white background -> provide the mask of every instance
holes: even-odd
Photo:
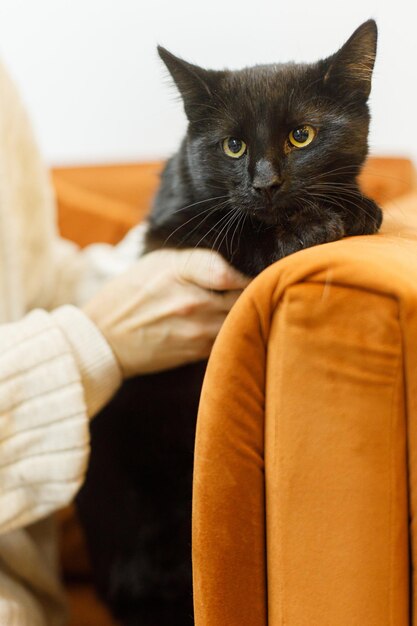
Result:
[[[0,0],[0,55],[19,85],[34,123],[41,149],[49,164],[109,163],[165,157],[174,151],[185,128],[185,120],[181,105],[156,54],[155,47],[158,42],[188,60],[207,67],[240,67],[250,64],[291,60],[313,60],[333,53],[365,18],[376,17],[380,31],[379,51],[372,96],[373,123],[370,142],[372,153],[412,156],[417,163],[417,37],[416,32],[417,0],[218,0],[37,0]]]

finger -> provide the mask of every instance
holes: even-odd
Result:
[[[203,288],[218,291],[243,289],[249,284],[250,279],[237,271],[226,262],[218,253],[202,249],[181,250],[178,259],[177,271],[181,279],[198,285]]]
[[[214,341],[224,322],[226,318],[227,314],[225,313],[219,313],[208,316],[204,322],[202,333],[202,337],[205,337],[209,340]]]
[[[214,319],[213,315],[204,322],[201,321],[191,329],[189,330],[190,338],[187,344],[186,350],[187,354],[187,360],[191,358],[195,359],[199,359],[207,357],[211,350],[213,344],[223,324],[226,317],[224,314],[219,314]]]
[[[227,291],[222,293],[213,293],[210,304],[213,310],[221,312],[227,314],[242,294],[242,290],[235,290],[231,291]]]

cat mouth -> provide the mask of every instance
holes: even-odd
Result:
[[[256,220],[267,225],[282,225],[295,220],[300,220],[304,221],[305,217],[305,209],[294,203],[283,203],[279,205],[267,205],[253,206],[248,209],[250,216]]]
[[[248,211],[251,217],[268,225],[274,225],[278,223],[278,216],[276,211],[269,207],[256,207],[258,208],[253,208]]]

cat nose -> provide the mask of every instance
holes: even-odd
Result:
[[[262,177],[255,177],[252,184],[254,190],[259,193],[269,196],[273,196],[274,192],[279,190],[283,183],[283,180],[277,176],[273,176],[273,177],[266,179]]]
[[[281,173],[277,167],[272,163],[270,159],[264,158],[260,158],[256,163],[254,169],[252,181],[252,185],[255,192],[261,194],[270,200],[276,191],[278,191],[282,185],[283,179],[282,181]]]

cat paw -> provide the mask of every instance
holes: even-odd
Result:
[[[359,215],[354,216],[350,215],[346,217],[346,235],[366,235],[375,234],[379,229],[381,225],[383,217],[382,211],[380,208],[372,199],[362,196],[360,204],[357,205]]]
[[[283,257],[303,249],[317,245],[327,243],[338,240],[344,237],[346,233],[344,225],[340,216],[334,215],[324,221],[310,221],[301,227],[297,226],[288,232],[284,232],[279,235],[279,241],[280,257]]]

